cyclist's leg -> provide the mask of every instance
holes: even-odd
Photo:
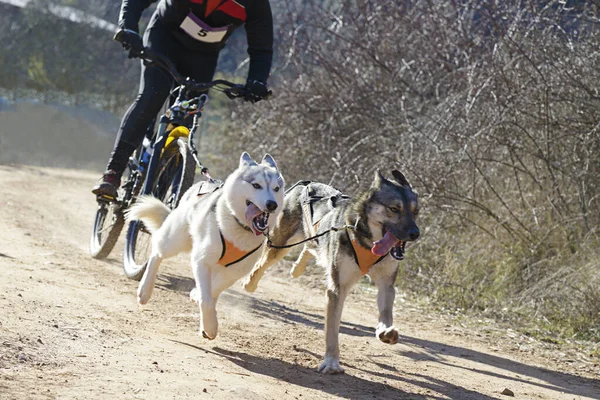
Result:
[[[107,170],[92,191],[95,195],[105,194],[115,197],[117,189],[120,183],[120,179],[127,165],[129,158],[133,152],[142,142],[144,135],[168,96],[172,86],[172,78],[165,71],[154,66],[146,67],[142,62],[140,85],[138,95],[124,115],[115,141],[114,147],[107,166]],[[169,43],[174,40],[171,36],[153,27],[146,32],[145,39],[145,45],[154,51],[169,55]]]

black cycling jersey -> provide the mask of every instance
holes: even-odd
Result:
[[[271,68],[273,48],[273,24],[269,0],[216,0],[213,10],[207,10],[207,0],[160,0],[156,10],[151,19],[148,30],[157,24],[164,26],[187,49],[204,53],[213,52],[217,53],[224,47],[227,40],[234,30],[243,24],[247,33],[248,47],[248,53],[250,57],[250,69],[247,80],[257,80],[266,83]],[[142,12],[157,0],[123,0],[121,10],[119,24],[121,28],[133,30],[139,32],[139,22]],[[213,36],[212,40],[206,41],[206,33]],[[191,32],[189,23],[197,30]]]

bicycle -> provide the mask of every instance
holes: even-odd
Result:
[[[139,195],[154,195],[173,210],[185,192],[193,184],[197,167],[206,179],[212,182],[217,181],[211,177],[207,168],[200,162],[195,144],[195,135],[198,128],[202,110],[208,99],[206,92],[210,89],[222,91],[231,99],[243,97],[245,93],[244,86],[224,80],[217,80],[206,83],[199,83],[178,73],[173,63],[164,56],[145,48],[140,51],[139,56],[145,63],[155,65],[167,71],[173,78],[177,86],[172,90],[170,98],[177,96],[165,112],[158,117],[158,128],[154,130],[154,121],[150,126],[143,142],[130,158],[124,174],[124,182],[118,190],[117,198],[102,196],[97,197],[98,206],[95,217],[90,244],[90,253],[93,258],[100,259],[108,257],[116,243],[125,223],[124,213],[136,200]],[[150,247],[150,234],[145,230],[141,221],[131,221],[128,226],[123,261],[124,274],[131,279],[140,280],[145,271],[145,265]]]

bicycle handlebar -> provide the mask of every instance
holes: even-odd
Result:
[[[173,62],[166,57],[158,53],[152,51],[147,48],[143,48],[139,53],[138,57],[145,62],[149,62],[155,64],[168,72],[179,85],[183,85],[188,88],[197,91],[205,91],[216,86],[226,86],[227,88],[222,91],[231,99],[244,97],[245,93],[245,86],[241,84],[237,84],[226,80],[220,79],[205,83],[199,83],[190,78],[185,77],[178,72]]]

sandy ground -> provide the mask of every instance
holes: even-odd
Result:
[[[377,316],[374,289],[366,283],[358,286],[345,305],[341,335],[341,360],[347,374],[327,377],[315,372],[324,350],[324,287],[320,273],[293,280],[287,276],[288,261],[269,271],[255,295],[246,294],[238,283],[222,296],[218,305],[220,328],[219,336],[211,343],[198,336],[198,307],[187,298],[193,282],[186,256],[163,263],[158,285],[149,304],[142,308],[135,301],[136,282],[125,279],[120,265],[122,242],[105,262],[89,258],[87,246],[96,203],[89,191],[98,174],[54,169],[0,166],[1,205],[0,210],[0,399],[289,399],[504,399],[512,396],[501,393],[507,388],[519,399],[600,399],[600,361],[598,354],[572,344],[543,343],[489,320],[467,320],[436,312],[408,301],[400,294],[396,297],[395,321],[401,332],[400,344],[392,346],[381,343],[373,337]]]

